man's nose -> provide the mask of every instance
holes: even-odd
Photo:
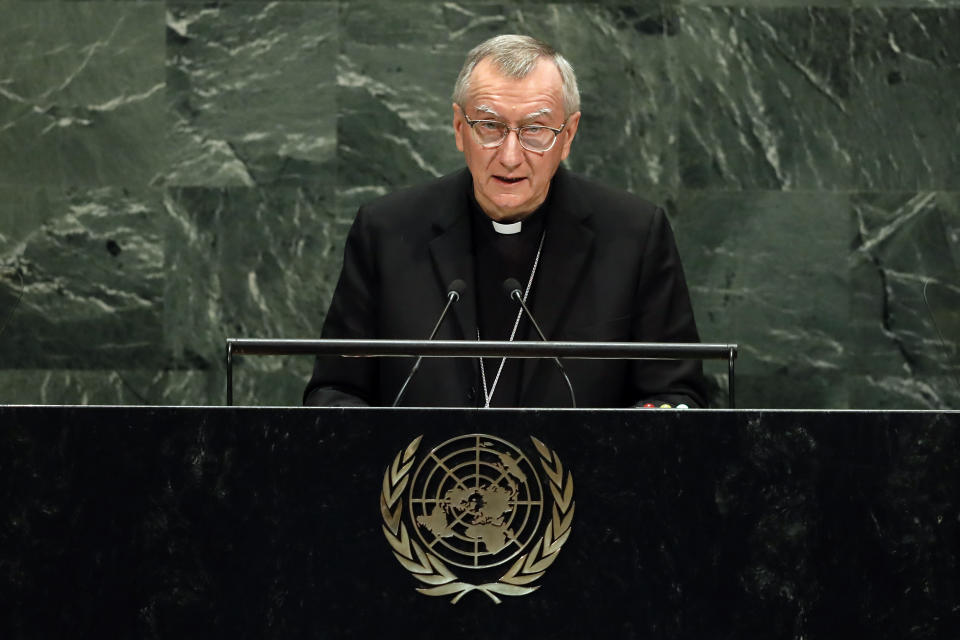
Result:
[[[517,167],[522,163],[523,155],[523,149],[519,142],[519,131],[511,130],[499,148],[500,154],[499,158],[501,163],[507,167]]]

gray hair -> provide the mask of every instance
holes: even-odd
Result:
[[[481,60],[489,58],[499,71],[510,78],[521,79],[531,73],[541,58],[552,60],[561,75],[563,103],[566,117],[580,110],[580,96],[574,71],[569,62],[549,44],[528,36],[507,34],[493,37],[476,46],[469,52],[455,84],[452,98],[454,102],[463,108],[470,86],[471,75],[476,66]]]

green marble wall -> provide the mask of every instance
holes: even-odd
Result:
[[[224,399],[224,337],[316,337],[337,276],[343,240],[358,204],[394,188],[447,173],[463,164],[452,141],[448,96],[463,56],[472,45],[499,32],[526,32],[555,43],[570,57],[581,78],[584,115],[570,167],[667,205],[676,230],[704,340],[740,342],[738,393],[740,407],[960,408],[960,67],[960,0],[710,1],[525,3],[340,2],[0,2],[0,360],[0,403],[219,404]],[[243,359],[236,369],[237,399],[250,404],[297,404],[311,365],[308,358]],[[721,395],[723,366],[707,367]]]

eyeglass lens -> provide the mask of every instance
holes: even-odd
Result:
[[[520,127],[518,132],[520,141],[525,148],[535,151],[542,151],[550,148],[554,143],[556,135],[553,131],[545,127],[533,126]],[[485,146],[497,146],[507,137],[510,129],[503,123],[492,121],[480,121],[475,124],[474,129],[481,144]]]

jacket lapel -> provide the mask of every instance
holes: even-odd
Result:
[[[443,206],[451,207],[439,215],[434,223],[434,230],[437,235],[428,243],[442,297],[446,294],[448,285],[456,279],[463,279],[467,286],[459,301],[454,304],[453,311],[459,330],[459,339],[475,340],[477,326],[475,280],[470,220],[466,195],[467,183],[459,180],[460,192],[445,201]],[[465,170],[465,180],[469,182],[470,174]]]

